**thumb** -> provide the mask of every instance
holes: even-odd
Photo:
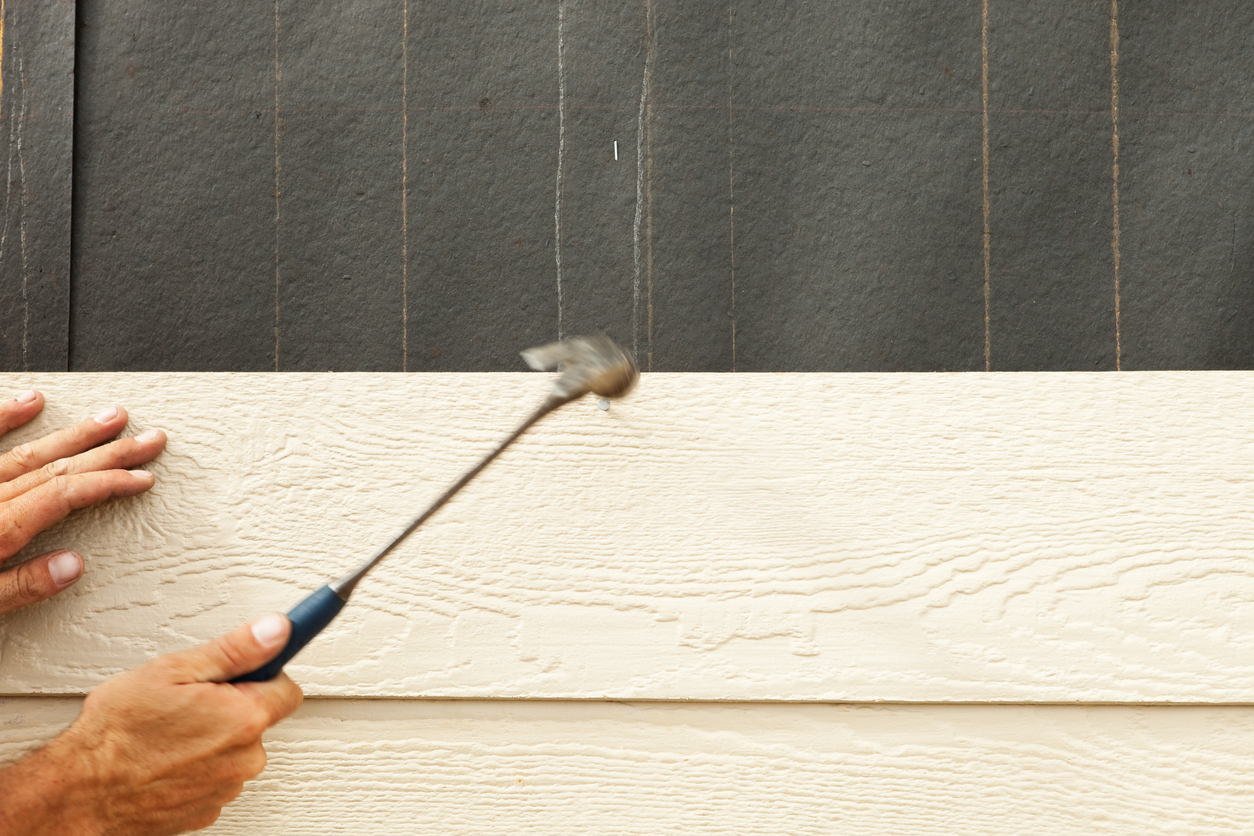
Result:
[[[195,648],[172,654],[167,658],[183,675],[186,682],[224,682],[257,669],[277,655],[284,646],[290,633],[290,623],[286,617],[278,613],[269,613],[214,640]]]
[[[75,552],[61,551],[40,556],[0,573],[0,615],[48,598],[77,581],[83,572],[83,562]]]

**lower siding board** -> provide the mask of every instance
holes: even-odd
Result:
[[[846,705],[368,700],[310,699],[299,713],[268,734],[269,767],[209,832],[216,834],[567,834],[739,833],[744,834],[998,834],[1024,832],[1057,834],[1234,833],[1254,822],[1254,774],[1248,768],[1254,737],[1254,708],[1003,705]],[[8,763],[72,721],[80,700],[58,697],[0,699],[0,760]]]

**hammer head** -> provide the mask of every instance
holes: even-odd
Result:
[[[605,335],[572,338],[523,351],[521,355],[530,367],[537,370],[559,369],[561,374],[554,383],[553,396],[566,400],[573,400],[589,392],[608,398],[621,397],[629,392],[639,377],[638,369],[630,356]]]

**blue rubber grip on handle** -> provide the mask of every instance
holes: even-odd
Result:
[[[288,642],[276,657],[260,668],[231,680],[232,683],[270,681],[282,671],[285,664],[292,658],[336,617],[346,603],[327,586],[323,586],[298,604],[286,614],[292,626]]]

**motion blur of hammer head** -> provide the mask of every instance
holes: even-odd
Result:
[[[639,372],[631,356],[604,335],[575,337],[523,351],[521,355],[530,367],[537,370],[557,369],[562,373],[554,382],[552,398],[561,402],[572,401],[590,392],[602,397],[615,398],[624,396],[633,388],[639,377]]]

